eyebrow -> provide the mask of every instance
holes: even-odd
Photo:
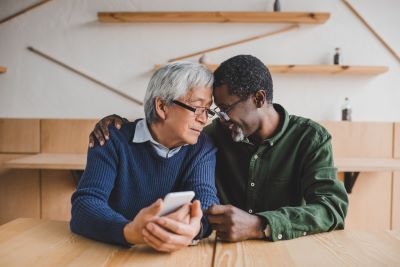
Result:
[[[204,101],[206,100],[203,98],[197,98],[195,99],[188,99],[188,102],[193,103],[191,102]],[[210,101],[207,103],[206,102],[206,107],[207,105],[211,106],[213,102],[212,100]]]

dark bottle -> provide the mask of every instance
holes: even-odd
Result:
[[[342,120],[345,121],[351,121],[352,119],[352,110],[348,96],[347,98],[346,96],[345,101],[342,106]]]
[[[275,0],[273,8],[274,12],[279,12],[281,11],[281,7],[280,2],[279,0]]]
[[[340,48],[335,48],[334,60],[334,64],[337,65],[341,64],[340,63]]]

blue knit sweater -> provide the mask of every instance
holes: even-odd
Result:
[[[195,192],[195,199],[200,200],[203,209],[208,207],[215,203],[219,203],[216,195],[215,180],[215,159],[216,149],[211,142],[208,136],[203,132],[199,137],[198,142],[194,145],[183,146],[177,154],[167,159],[159,156],[154,150],[149,142],[141,143],[132,143],[136,122],[124,124],[120,130],[110,127],[110,140],[102,147],[97,142],[95,147],[88,150],[87,164],[76,191],[72,197],[72,218],[69,226],[73,232],[100,241],[128,246],[130,245],[125,239],[123,233],[124,226],[132,220],[142,208],[150,205],[159,198],[164,198],[166,194],[170,192],[191,190]],[[211,234],[211,230],[204,216],[202,222],[205,235]]]

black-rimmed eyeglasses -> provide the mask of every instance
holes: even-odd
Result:
[[[173,100],[172,102],[177,105],[186,109],[193,112],[196,116],[200,116],[201,115],[205,112],[206,112],[208,118],[212,118],[215,114],[216,113],[208,108],[204,107],[193,107],[181,102],[177,100]]]

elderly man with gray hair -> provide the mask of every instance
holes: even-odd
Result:
[[[208,117],[214,115],[211,110],[213,75],[209,70],[198,63],[178,62],[161,67],[152,77],[149,83],[145,98],[145,119],[139,119],[131,123],[124,123],[119,131],[110,126],[110,140],[103,146],[98,145],[88,150],[87,165],[76,191],[72,197],[72,218],[70,223],[71,231],[96,240],[128,246],[135,244],[147,244],[157,250],[171,252],[191,244],[192,240],[199,239],[211,234],[211,228],[202,213],[202,208],[206,209],[212,205],[219,203],[216,196],[215,175],[216,150],[209,138],[203,131]],[[162,198],[169,192],[188,190],[195,191],[195,201],[166,216],[157,216],[163,205]],[[167,238],[168,242],[162,238]]]

